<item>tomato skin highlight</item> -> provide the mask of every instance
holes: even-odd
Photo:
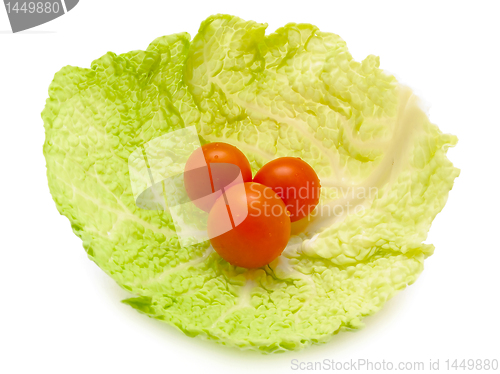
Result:
[[[291,231],[291,223],[285,205],[280,197],[271,188],[253,182],[243,184],[245,189],[234,187],[226,191],[226,200],[223,195],[216,201],[209,214],[208,221],[208,233],[212,246],[219,255],[233,265],[248,268],[257,268],[267,265],[280,255],[288,243]],[[235,222],[241,222],[227,232],[217,236],[213,233],[220,232],[220,226],[229,212],[225,201],[229,201],[229,210]],[[247,213],[246,217],[242,220],[240,215]]]
[[[215,201],[223,193],[215,188],[210,164],[220,163],[233,164],[239,167],[244,182],[252,182],[252,173],[250,163],[244,154],[236,147],[227,143],[217,142],[206,144],[194,151],[188,159],[185,166],[184,179],[185,188],[188,196],[197,207],[207,212],[209,212]],[[210,199],[199,200],[200,197],[208,195],[212,193],[216,194]],[[204,157],[208,170],[204,166],[203,170],[201,163]]]
[[[262,184],[271,188],[282,198],[290,214],[291,223],[297,221],[309,215],[314,209],[319,202],[320,192],[321,187],[319,178],[313,168],[307,163],[299,158],[289,157],[282,157],[271,161],[263,166],[256,174],[253,181]]]

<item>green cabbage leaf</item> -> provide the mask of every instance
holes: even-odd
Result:
[[[423,243],[437,213],[441,211],[459,172],[446,157],[447,149],[458,141],[455,136],[444,134],[429,120],[411,89],[398,83],[394,77],[379,68],[379,58],[371,55],[361,62],[354,61],[341,37],[321,31],[309,24],[289,24],[266,36],[267,25],[219,14],[204,21],[193,40],[186,32],[155,39],[145,51],[133,51],[119,55],[110,52],[92,62],[91,68],[64,67],[55,75],[43,113],[46,135],[44,149],[50,190],[59,212],[67,217],[90,258],[132,296],[123,301],[143,313],[177,327],[189,336],[201,336],[227,345],[269,353],[296,349],[327,341],[339,331],[361,328],[363,318],[376,312],[396,293],[415,281],[423,269],[424,259],[432,254],[435,246]],[[246,154],[255,173],[264,163],[281,156],[300,157],[316,169],[323,187],[318,214],[292,236],[282,256],[265,268],[248,270],[229,265],[214,252],[208,241],[181,247],[169,210],[143,210],[136,205],[129,174],[129,156],[154,138],[194,125],[202,143],[220,141],[233,144]]]

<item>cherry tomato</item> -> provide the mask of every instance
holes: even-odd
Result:
[[[291,224],[285,205],[279,196],[270,188],[260,184],[251,182],[235,186],[226,191],[215,203],[209,214],[208,221],[208,233],[212,246],[219,255],[233,265],[248,268],[257,268],[267,265],[281,254],[288,242],[291,230]]]
[[[206,144],[194,151],[186,162],[184,176],[184,184],[188,196],[197,207],[208,213],[218,197],[222,195],[221,188],[228,185],[235,179],[238,174],[238,169],[231,168],[231,165],[236,165],[241,173],[243,182],[252,182],[252,173],[249,161],[246,157],[239,149],[232,145],[220,142]]]
[[[262,167],[257,173],[254,178],[254,182],[260,183],[273,189],[283,200],[290,214],[291,223],[297,221],[309,215],[319,202],[320,192],[320,180],[312,167],[307,163],[299,158],[289,157],[282,157],[269,162]]]

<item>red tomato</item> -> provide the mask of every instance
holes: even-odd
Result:
[[[184,179],[185,188],[188,196],[197,207],[208,213],[218,197],[222,195],[221,188],[229,185],[236,177],[239,169],[231,168],[231,165],[235,165],[239,168],[244,182],[251,182],[252,178],[252,173],[249,161],[243,153],[236,147],[226,143],[216,142],[204,145],[193,152],[187,161],[185,166]]]
[[[208,221],[208,233],[212,246],[220,256],[233,265],[248,268],[257,268],[267,265],[281,254],[288,242],[291,230],[291,223],[284,203],[273,190],[260,184],[251,182],[232,187],[221,197],[215,203],[209,214]]]
[[[273,189],[283,200],[290,214],[290,218],[293,223],[309,215],[319,202],[320,192],[320,180],[312,167],[307,163],[299,158],[289,157],[282,157],[269,162],[258,171],[254,179],[254,182],[260,183]]]

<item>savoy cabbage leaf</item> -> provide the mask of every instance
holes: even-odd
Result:
[[[205,20],[193,40],[185,33],[159,37],[145,50],[117,55],[111,52],[94,61],[90,69],[66,66],[55,75],[42,116],[47,130],[44,148],[50,190],[59,212],[69,218],[74,233],[80,237],[89,257],[122,287],[131,292],[131,298],[123,301],[144,313],[175,326],[190,336],[203,336],[224,344],[270,352],[300,349],[312,343],[326,342],[338,331],[362,327],[362,318],[375,312],[398,291],[413,283],[422,271],[424,259],[433,253],[434,247],[424,242],[433,219],[444,206],[458,171],[446,157],[447,148],[456,144],[456,137],[443,134],[427,118],[413,92],[379,67],[379,57],[369,56],[361,62],[354,61],[341,37],[320,31],[310,24],[289,24],[266,36],[266,25],[218,14]],[[266,267],[250,271],[230,265],[216,254],[208,242],[182,247],[168,210],[144,210],[137,207],[130,182],[128,160],[133,151],[157,137],[193,125],[203,142],[222,141],[235,145],[247,155],[255,172],[265,163],[280,156],[299,156],[315,168],[322,182],[322,196],[319,209],[334,208],[344,213],[323,213],[313,217],[310,223],[293,235],[282,256]],[[354,205],[363,208],[353,213],[347,210]]]

